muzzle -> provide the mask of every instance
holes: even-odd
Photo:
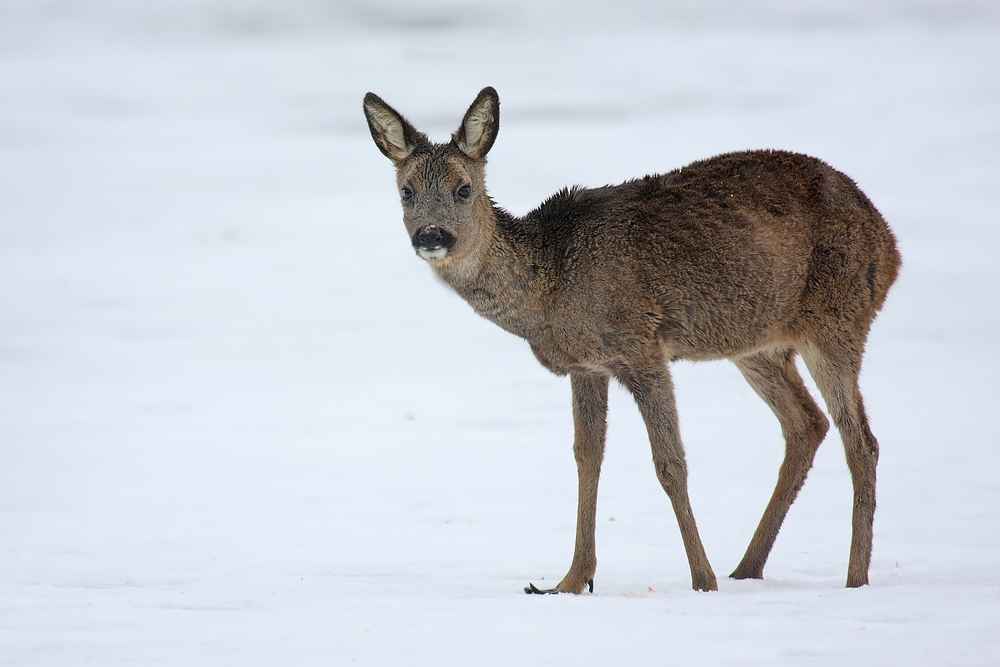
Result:
[[[443,259],[455,244],[456,240],[455,236],[449,232],[435,225],[431,224],[418,229],[413,236],[411,242],[418,255],[422,258],[429,261],[437,261]]]

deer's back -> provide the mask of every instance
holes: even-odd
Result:
[[[900,265],[894,238],[879,213],[851,179],[815,158],[786,152],[758,151],[721,155],[672,172],[603,188],[566,190],[553,197],[524,219],[525,228],[552,269],[551,318],[560,322],[568,342],[601,339],[607,347],[644,345],[655,335],[676,358],[732,357],[763,347],[790,343],[834,326],[860,331],[862,340]]]

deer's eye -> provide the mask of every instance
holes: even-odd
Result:
[[[464,199],[468,198],[471,193],[471,187],[468,185],[463,185],[458,188],[457,192],[458,196]]]
[[[409,186],[404,186],[401,190],[401,195],[403,200],[410,200],[413,196],[413,191]]]

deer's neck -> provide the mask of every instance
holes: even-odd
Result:
[[[551,272],[547,271],[543,250],[535,240],[529,225],[494,206],[476,246],[463,256],[450,262],[446,260],[434,267],[439,277],[459,293],[479,314],[512,333],[530,339],[543,324],[547,299],[553,288]]]

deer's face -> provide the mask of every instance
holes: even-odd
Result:
[[[396,165],[398,186],[404,212],[404,221],[413,246],[420,257],[432,263],[456,260],[482,247],[491,238],[492,204],[485,190],[485,158],[495,141],[499,126],[499,100],[495,89],[488,87],[481,91],[466,113],[460,126],[448,144],[433,144],[396,111],[375,94],[369,92],[364,98],[364,111],[373,139],[381,152]]]
[[[483,235],[489,233],[478,221],[484,220],[482,213],[489,215],[490,202],[485,190],[484,161],[469,159],[452,145],[435,145],[429,152],[416,152],[397,168],[397,182],[404,214],[404,222],[413,247],[420,257],[430,262],[439,262],[448,257],[459,258],[479,245]]]

